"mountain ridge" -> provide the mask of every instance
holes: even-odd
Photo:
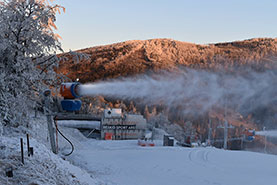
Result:
[[[67,76],[72,79],[79,78],[81,82],[91,82],[110,78],[114,78],[146,73],[150,71],[156,72],[160,70],[175,70],[179,68],[186,67],[197,69],[210,69],[215,70],[218,68],[233,69],[231,68],[248,66],[257,70],[271,69],[276,67],[277,55],[277,39],[269,38],[256,38],[242,41],[228,42],[204,45],[178,41],[170,39],[133,40],[101,46],[97,46],[78,50],[76,52],[89,55],[88,59],[82,59],[77,63],[73,61],[73,56],[69,53],[60,54],[59,56],[65,56],[68,60],[60,63],[57,72],[64,74],[71,73]]]

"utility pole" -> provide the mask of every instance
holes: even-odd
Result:
[[[233,128],[235,128],[231,125],[229,125],[227,119],[226,120],[227,114],[227,104],[225,99],[224,112],[224,126],[220,126],[216,128],[223,128],[224,130],[224,145],[223,147],[225,150],[228,149],[228,129]]]
[[[267,153],[267,139],[266,128],[264,125],[263,130],[265,134],[265,138],[264,147],[264,153]]]
[[[49,135],[50,139],[51,148],[53,153],[57,154],[57,150],[56,145],[54,133],[53,121],[50,109],[50,102],[51,92],[50,90],[46,90],[45,92],[44,90],[44,94],[43,92],[45,99],[44,97],[45,103],[44,112],[47,118],[48,128]]]
[[[228,140],[227,142],[228,138],[228,123],[226,119],[227,113],[227,109],[226,105],[227,107],[226,101],[225,99],[224,114],[224,147],[225,151],[227,148],[227,144]]]
[[[210,117],[209,119],[209,124],[208,137],[208,142],[207,143],[209,147],[211,145],[211,141],[212,129],[212,122]]]
[[[227,144],[228,140],[227,142],[228,138],[228,123],[226,119],[225,118],[224,125],[224,149],[227,149]]]
[[[226,149],[228,148],[227,144],[228,140],[228,129],[233,128],[235,128],[231,125],[229,125],[227,120],[225,118],[224,122],[224,126],[219,126],[216,128],[223,128],[224,130],[224,147],[223,145],[224,149]]]

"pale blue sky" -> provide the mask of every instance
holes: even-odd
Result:
[[[277,0],[169,0],[56,0],[57,3],[63,5],[66,9],[66,13],[58,16],[57,19],[58,33],[63,37],[62,44],[65,51],[79,49],[129,40],[140,40],[156,38],[169,38],[177,40],[203,44],[247,39],[257,37],[277,37]]]

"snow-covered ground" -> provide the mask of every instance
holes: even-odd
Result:
[[[210,147],[204,148],[163,147],[161,140],[155,140],[156,147],[142,147],[137,145],[137,141],[133,140],[115,141],[108,141],[89,139],[85,138],[77,129],[62,127],[59,129],[73,142],[75,149],[73,154],[63,160],[61,157],[70,151],[70,146],[63,138],[59,136],[59,155],[54,155],[49,149],[49,141],[47,141],[47,130],[45,120],[34,120],[32,124],[32,128],[30,144],[34,149],[36,154],[32,157],[27,157],[25,151],[25,165],[21,164],[20,159],[19,138],[23,136],[25,144],[24,147],[26,150],[26,141],[24,133],[31,131],[23,128],[19,128],[20,132],[11,132],[8,137],[4,135],[0,137],[0,185],[5,184],[21,184],[25,185],[34,184],[44,185],[71,184],[81,185],[85,184],[94,185],[180,185],[188,184],[191,185],[244,185],[248,184],[255,185],[277,185],[277,156],[251,152],[241,151],[227,151]],[[4,175],[4,171],[7,166],[12,166],[14,170],[14,178],[8,178]],[[157,132],[156,135],[162,136],[165,132]],[[160,139],[163,137],[154,137]]]
[[[165,147],[161,146],[161,141],[156,141],[157,146],[153,147],[141,147],[137,145],[137,141],[102,141],[90,139],[79,143],[79,148],[67,159],[75,164],[85,169],[96,179],[105,184],[110,185],[114,184],[123,185],[180,185],[188,184],[193,185],[206,185],[210,184],[219,185],[244,185],[248,184],[255,185],[277,185],[277,156],[251,152],[241,151],[226,151],[221,149],[209,148],[194,148],[172,147]]]
[[[25,154],[24,161],[24,166],[21,162],[20,153],[20,145],[19,143],[20,137],[5,137],[1,136],[0,139],[0,184],[3,185],[27,185],[31,184],[44,185],[59,185],[65,184],[80,185],[96,184],[97,182],[85,171],[71,164],[67,161],[63,160],[59,157],[51,152],[43,145],[36,140],[31,138],[30,143],[33,148],[34,146],[34,156],[30,157],[27,157],[26,146],[26,140],[24,143]],[[14,176],[11,178],[4,176],[5,169],[11,167],[12,167]]]
[[[0,185],[70,185],[81,185],[100,184],[97,180],[92,178],[90,174],[83,170],[71,164],[67,161],[62,159],[62,154],[56,155],[51,152],[48,138],[47,126],[45,116],[36,119],[32,119],[30,124],[31,128],[27,128],[20,126],[17,128],[10,128],[6,127],[3,135],[0,135]],[[73,137],[75,143],[81,140],[87,140],[75,129],[70,129],[67,133]],[[30,137],[30,146],[34,148],[34,156],[29,157],[27,156],[26,133],[29,133]],[[23,138],[24,142],[24,166],[21,162],[20,154],[20,138]],[[5,170],[12,167],[13,171],[13,176],[12,178],[5,176]],[[60,140],[59,144],[61,150],[69,144],[59,138]],[[77,145],[75,149],[79,149]],[[64,131],[67,131],[65,127]]]

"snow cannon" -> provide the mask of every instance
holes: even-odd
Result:
[[[78,86],[81,84],[77,82],[71,82],[69,83],[62,83],[60,90],[60,94],[66,99],[72,99],[79,98],[81,97],[78,92]]]
[[[244,131],[244,135],[245,141],[251,142],[254,141],[255,137],[255,129],[247,129]]]
[[[80,110],[82,103],[80,100],[74,98],[79,98],[81,97],[78,92],[78,86],[81,84],[77,82],[71,82],[69,83],[64,83],[62,84],[60,89],[60,93],[64,98],[65,99],[61,101],[61,105],[63,110],[71,112]]]

